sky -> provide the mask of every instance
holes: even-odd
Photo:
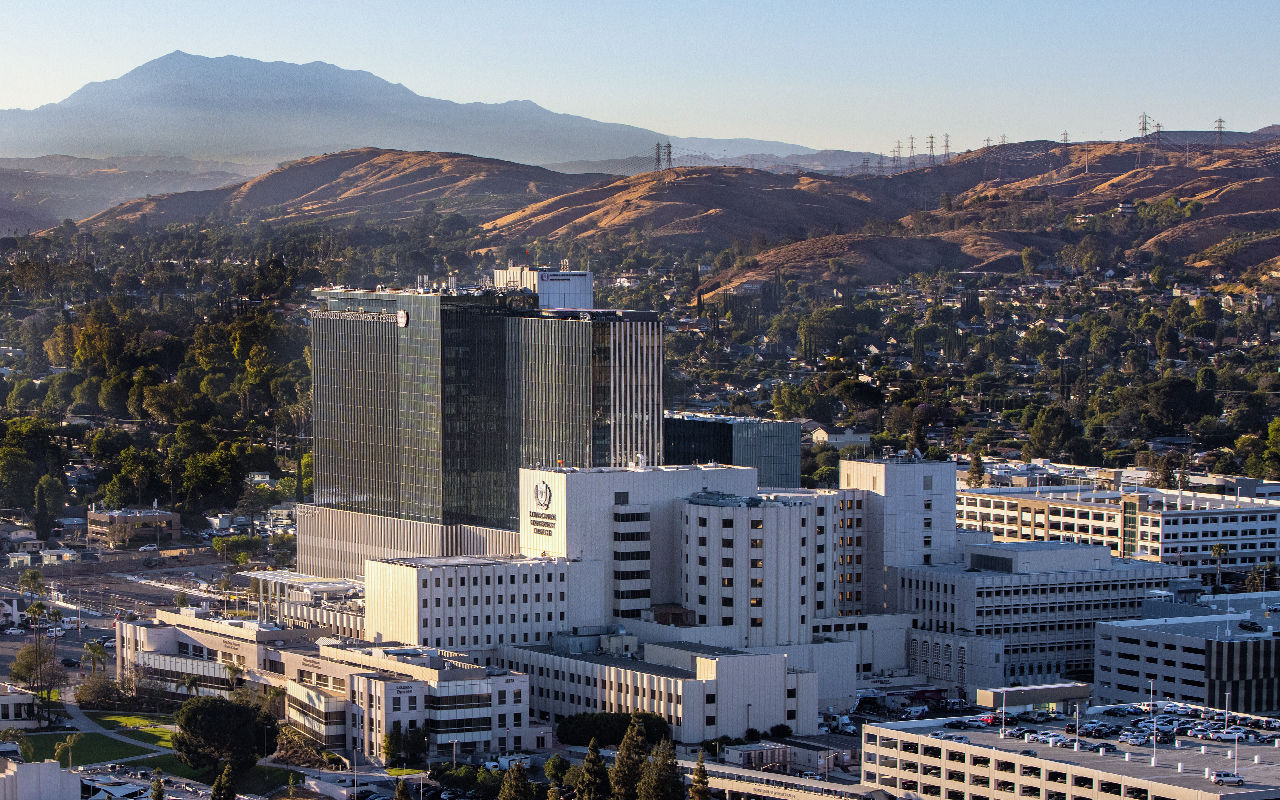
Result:
[[[296,62],[322,61],[371,72],[423,95],[457,101],[531,100],[554,111],[640,126],[675,136],[738,137],[778,140],[812,147],[888,152],[898,140],[951,137],[953,151],[980,146],[984,139],[1059,139],[1064,129],[1071,140],[1125,138],[1136,135],[1139,115],[1146,112],[1167,130],[1208,129],[1222,116],[1228,130],[1251,130],[1279,122],[1280,2],[1114,0],[939,2],[640,0],[465,2],[170,0],[5,0],[0,7],[0,108],[28,108],[61,100],[87,82],[118,77],[138,65],[172,51]]]

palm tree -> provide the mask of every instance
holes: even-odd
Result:
[[[45,597],[47,590],[42,573],[38,570],[34,569],[28,569],[19,577],[18,587],[20,591],[31,594],[36,597]]]
[[[83,734],[79,733],[75,733],[69,735],[55,746],[54,752],[55,758],[60,761],[64,753],[67,757],[68,761],[68,769],[72,769],[72,748],[83,738]]]
[[[200,677],[194,674],[184,674],[178,683],[191,695],[195,696],[199,694],[200,681]]]
[[[1217,564],[1217,576],[1215,585],[1220,586],[1221,582],[1222,559],[1228,554],[1228,546],[1224,543],[1216,543],[1211,548],[1211,553],[1216,560]]]
[[[85,660],[88,661],[91,673],[98,668],[105,668],[107,662],[108,654],[104,645],[99,642],[87,642],[84,647],[85,655]]]
[[[235,664],[226,662],[222,665],[226,674],[231,689],[234,689],[244,671],[242,668]]]
[[[282,702],[286,694],[285,688],[273,685],[269,685],[263,688],[263,705],[270,714],[279,718],[284,716]]]

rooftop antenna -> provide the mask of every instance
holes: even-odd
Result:
[[[935,139],[934,135],[930,134],[927,138],[929,161],[930,166],[936,165],[936,161],[934,145]]]

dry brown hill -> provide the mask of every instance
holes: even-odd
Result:
[[[254,219],[286,221],[309,218],[359,215],[364,219],[393,220],[412,218],[430,201],[442,210],[456,210],[475,220],[491,219],[534,202],[612,178],[604,175],[567,175],[528,165],[458,154],[366,148],[299,159],[251,180],[213,190],[160,195],[127,202],[85,220],[90,226],[146,221],[149,225],[198,221],[212,216],[235,220]]]
[[[621,236],[635,235],[677,245],[723,247],[733,241],[763,234],[767,239],[794,238],[856,230],[871,216],[877,216],[876,199],[854,179],[813,175],[791,176],[738,167],[682,167],[632,176],[546,200],[489,222],[485,228],[501,239],[519,241],[538,237],[596,239],[613,234]],[[890,217],[903,212],[896,203],[889,206]]]

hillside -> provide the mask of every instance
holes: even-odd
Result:
[[[88,226],[145,222],[150,225],[192,222],[212,216],[233,220],[257,219],[283,221],[322,217],[360,216],[371,220],[399,220],[413,218],[429,201],[441,210],[458,210],[474,221],[489,219],[541,200],[613,178],[602,175],[567,175],[532,166],[459,154],[386,150],[366,148],[300,159],[246,181],[206,191],[157,195],[124,203],[84,220]]]
[[[612,235],[635,235],[662,241],[673,246],[724,247],[736,239],[762,235],[770,239],[830,234],[855,229],[871,216],[886,213],[850,179],[810,175],[789,176],[735,167],[682,167],[623,178],[607,184],[594,186],[535,204],[495,220],[485,226],[499,241],[519,241],[539,237],[592,240]],[[891,205],[888,209],[895,215],[904,210]]]
[[[617,158],[652,152],[654,145],[670,138],[652,130],[552,112],[526,100],[497,103],[461,103],[426,97],[372,74],[323,63],[295,64],[228,56],[210,58],[177,51],[141,65],[121,77],[87,84],[64,100],[31,110],[0,110],[0,156],[40,156],[52,153],[105,157],[123,153],[173,154],[206,159],[226,159],[268,170],[282,160],[361,147],[462,152],[534,164]],[[779,142],[732,140],[697,140],[713,151],[802,153],[806,148]]]

